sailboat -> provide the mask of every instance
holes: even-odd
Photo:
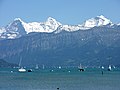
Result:
[[[18,71],[21,72],[26,72],[26,70],[23,66],[22,68],[21,65],[22,58],[20,58],[19,67]]]
[[[104,66],[100,67],[103,69],[104,69]]]
[[[112,69],[111,64],[110,66],[112,57],[110,55],[108,59],[109,59],[109,62],[108,71],[111,71]]]
[[[37,63],[35,69],[39,69],[39,67]]]
[[[42,69],[45,69],[44,63],[42,66]]]
[[[111,71],[112,70],[111,65],[109,65],[108,70],[109,71]]]
[[[20,72],[27,72],[25,71],[27,70],[22,67],[17,70]]]
[[[80,72],[81,71],[85,71],[85,70],[81,65],[81,64],[78,66]]]

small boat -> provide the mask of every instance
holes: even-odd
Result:
[[[78,67],[79,71],[81,71],[81,72],[86,70],[81,66],[81,63]]]
[[[112,70],[111,65],[109,65],[108,70],[109,71],[111,71]]]
[[[32,72],[32,69],[29,69],[26,71],[31,72]]]
[[[25,71],[27,70],[22,67],[17,70],[20,72],[27,72]]]

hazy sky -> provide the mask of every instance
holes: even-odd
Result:
[[[21,18],[23,21],[27,22],[30,22],[35,21],[42,22],[46,21],[49,16],[54,18],[63,24],[70,24],[74,25],[83,23],[85,20],[99,15],[103,15],[110,19],[113,23],[117,23],[120,22],[120,0],[0,0],[0,27],[3,26],[4,26],[13,21],[15,17],[16,19],[17,17]]]

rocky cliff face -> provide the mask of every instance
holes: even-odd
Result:
[[[55,65],[77,65],[80,63],[82,63],[86,65],[95,65],[103,64],[108,65],[109,63],[109,57],[111,57],[111,63],[116,65],[120,63],[119,60],[120,56],[119,55],[120,45],[119,40],[120,42],[120,28],[118,27],[114,28],[102,27],[96,27],[89,30],[83,31],[79,31],[71,32],[63,31],[60,33],[55,34],[53,33],[31,33],[23,37],[17,39],[11,40],[4,40],[0,41],[1,45],[0,43],[0,57],[12,62],[18,63],[21,56],[22,58],[22,64],[25,65],[30,65],[38,63],[40,64]]]

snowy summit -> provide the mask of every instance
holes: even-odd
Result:
[[[104,15],[99,15],[101,16],[98,16],[94,18],[89,19],[86,21],[85,22],[83,25],[85,26],[83,27],[87,27],[91,28],[96,26],[96,27],[105,25],[112,24],[112,22],[108,19],[103,16]]]

